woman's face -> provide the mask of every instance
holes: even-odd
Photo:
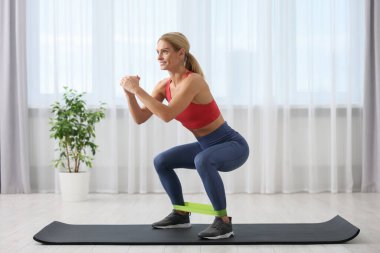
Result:
[[[157,44],[157,59],[159,63],[161,71],[162,70],[171,70],[176,68],[184,62],[184,50],[182,49],[176,52],[173,48],[170,43],[169,43],[164,40],[159,40]]]

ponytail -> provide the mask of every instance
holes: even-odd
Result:
[[[186,52],[185,65],[186,69],[190,70],[192,72],[200,74],[203,78],[204,76],[204,75],[200,65],[194,56],[189,52],[187,54]]]

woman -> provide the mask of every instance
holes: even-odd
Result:
[[[130,112],[137,124],[144,123],[154,114],[166,122],[176,119],[182,123],[188,130],[192,132],[197,140],[196,142],[175,147],[163,152],[154,158],[154,165],[161,182],[173,205],[184,205],[184,201],[180,182],[173,169],[184,168],[196,169],[201,178],[208,196],[214,208],[219,214],[207,229],[199,233],[199,237],[207,239],[218,239],[233,236],[231,217],[227,216],[225,189],[218,171],[225,172],[231,171],[241,166],[247,160],[249,153],[249,148],[245,139],[225,122],[205,80],[200,66],[194,56],[189,52],[190,46],[186,37],[182,33],[174,32],[162,35],[157,43],[157,51],[160,68],[168,71],[170,77],[158,82],[151,96],[139,86],[139,76],[126,76],[120,81],[127,97]],[[189,213],[175,210],[162,220],[151,224],[155,228],[186,228],[191,227]],[[145,105],[141,108],[138,104],[136,97]],[[168,101],[167,105],[162,103],[164,99]]]

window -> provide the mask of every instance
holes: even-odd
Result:
[[[216,0],[188,2],[171,0],[159,1],[150,0],[108,1],[74,0],[39,0],[28,3],[29,25],[28,47],[29,99],[31,106],[47,105],[67,86],[89,93],[94,102],[100,100],[117,104],[124,103],[118,80],[125,74],[139,74],[142,78],[142,86],[150,92],[158,80],[168,75],[160,70],[156,61],[155,46],[160,34],[171,31],[181,31],[189,38],[192,52],[200,62],[214,95],[221,104],[251,105],[269,102],[276,104],[306,104],[311,101],[316,104],[349,102],[361,104],[361,89],[363,65],[364,2],[343,0],[285,1]]]

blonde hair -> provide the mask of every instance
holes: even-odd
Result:
[[[181,49],[182,47],[185,51],[185,65],[186,69],[199,74],[203,77],[204,77],[204,75],[199,63],[198,62],[194,56],[189,52],[190,48],[190,44],[188,40],[182,33],[176,32],[171,32],[169,33],[163,34],[159,39],[159,40],[163,40],[167,42],[177,51]]]

